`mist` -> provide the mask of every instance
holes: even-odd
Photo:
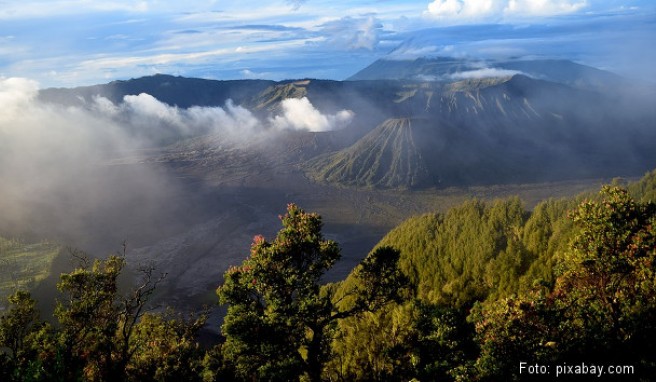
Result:
[[[26,79],[11,78],[0,80],[0,162],[0,207],[3,217],[0,223],[0,228],[4,234],[25,235],[40,239],[54,239],[73,245],[98,249],[97,243],[109,241],[110,248],[119,248],[121,240],[134,235],[131,231],[159,217],[176,192],[177,186],[163,169],[148,165],[112,166],[110,160],[139,147],[150,145],[145,138],[137,139],[109,118],[83,108],[50,105],[37,101],[38,84]],[[110,106],[100,100],[99,105]]]
[[[322,132],[345,128],[350,124],[356,114],[350,110],[340,110],[334,113],[322,113],[307,98],[283,100],[278,110],[267,117],[256,114],[229,99],[221,106],[197,106],[182,108],[167,104],[146,93],[124,96],[118,104],[97,94],[76,106],[68,106],[40,101],[38,83],[27,79],[9,78],[0,81],[0,170],[0,209],[4,212],[0,230],[3,234],[30,235],[35,238],[50,238],[94,250],[105,250],[118,247],[122,240],[141,237],[144,241],[163,236],[163,232],[174,232],[184,219],[176,214],[184,209],[186,218],[197,219],[189,205],[198,202],[189,199],[189,180],[181,181],[169,166],[146,159],[154,152],[167,150],[167,146],[193,137],[211,136],[213,142],[229,143],[229,147],[264,147],[273,135],[281,136],[290,131]]]

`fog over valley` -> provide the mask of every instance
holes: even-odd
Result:
[[[339,239],[345,250],[344,272],[349,270],[386,231],[406,217],[433,207],[443,208],[470,196],[494,197],[500,195],[484,188],[497,184],[501,194],[523,192],[532,200],[545,195],[559,196],[577,192],[583,184],[595,184],[606,178],[639,176],[656,163],[650,141],[654,142],[653,110],[648,107],[653,91],[649,86],[633,87],[631,82],[613,74],[563,61],[520,61],[501,64],[522,70],[498,68],[462,59],[426,58],[408,61],[380,61],[354,75],[353,81],[306,80],[271,82],[197,80],[161,75],[88,87],[39,90],[36,82],[18,78],[3,79],[1,97],[6,105],[2,113],[2,229],[7,235],[60,242],[101,255],[117,250],[125,240],[137,264],[153,262],[175,276],[166,281],[195,294],[217,281],[216,276],[242,256],[253,234],[272,232],[280,207],[291,201],[321,212],[326,220],[326,234]]]

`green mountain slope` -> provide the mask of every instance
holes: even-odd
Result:
[[[461,380],[453,375],[464,371],[465,380],[532,380],[518,375],[516,366],[526,358],[570,363],[572,359],[597,362],[633,364],[646,382],[653,373],[653,354],[654,280],[654,204],[633,203],[629,200],[652,200],[656,186],[656,170],[627,186],[630,195],[623,203],[608,195],[624,195],[623,190],[607,188],[600,193],[587,193],[571,199],[546,200],[527,212],[517,197],[488,203],[473,199],[446,212],[412,217],[389,232],[375,248],[392,246],[400,251],[399,266],[410,279],[408,298],[378,311],[339,323],[333,346],[336,360],[330,365],[332,373],[366,381],[378,373],[425,375],[421,380]],[[337,296],[347,307],[350,302],[348,292],[361,287],[352,275],[337,286]],[[616,337],[613,330],[621,325],[641,335]],[[610,323],[614,308],[621,306],[623,319]],[[636,284],[635,272],[644,272]],[[625,286],[619,293],[616,288],[621,282]],[[622,297],[610,300],[607,293]],[[625,235],[629,228],[634,235]],[[613,264],[607,258],[619,260]]]
[[[599,195],[586,193],[575,198],[558,200],[548,199],[536,205],[532,211],[527,211],[518,198],[513,198],[491,202],[472,200],[455,207],[444,213],[432,213],[409,218],[389,232],[375,247],[390,246],[400,250],[399,266],[409,276],[419,298],[437,303],[457,306],[468,305],[477,300],[494,299],[511,295],[534,287],[536,282],[548,285],[554,281],[562,255],[573,238],[573,225],[567,213],[573,209],[584,199],[596,199]],[[647,173],[641,180],[628,184],[629,193],[637,200],[653,201],[656,184],[656,170]]]
[[[4,304],[4,298],[15,290],[29,288],[33,287],[48,276],[53,262],[59,253],[61,248],[58,245],[46,242],[27,244],[17,240],[13,240],[0,237],[0,299]]]

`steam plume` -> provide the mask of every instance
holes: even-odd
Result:
[[[269,120],[273,126],[278,129],[284,129],[305,130],[315,132],[329,131],[345,127],[351,121],[354,116],[353,112],[349,110],[342,110],[332,115],[325,115],[316,109],[306,97],[299,99],[288,98],[282,101],[281,105],[283,113]]]

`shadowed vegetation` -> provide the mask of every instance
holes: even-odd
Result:
[[[585,194],[575,200],[546,200],[528,212],[517,197],[489,202],[470,200],[446,212],[413,217],[390,232],[341,283],[326,283],[321,279],[340,257],[339,244],[323,237],[321,218],[292,204],[281,218],[282,228],[272,241],[256,235],[248,259],[227,271],[217,292],[221,303],[229,306],[219,343],[201,348],[197,336],[207,317],[148,312],[148,300],[163,277],[151,268],[141,270],[141,281],[126,294],[117,285],[126,260],[121,255],[93,261],[76,252],[77,268],[61,275],[54,325],[43,321],[30,294],[21,290],[11,295],[0,319],[0,377],[4,381],[291,381],[353,380],[372,381],[511,381],[536,380],[535,376],[520,373],[519,362],[546,364],[628,365],[633,369],[622,380],[651,381],[655,371],[656,324],[656,204],[652,201],[656,171],[626,188],[605,185],[598,194]]]
[[[58,255],[61,249],[59,245],[46,242],[26,244],[20,240],[14,239],[8,239],[0,237],[0,298],[4,298],[16,290],[32,288],[48,276],[53,262]]]

